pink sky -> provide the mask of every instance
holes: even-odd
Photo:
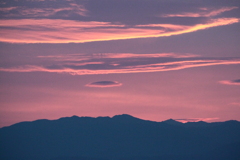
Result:
[[[240,62],[239,3],[233,0],[220,0],[222,3],[213,3],[200,1],[190,3],[186,1],[177,4],[175,1],[167,2],[163,0],[155,1],[136,0],[130,2],[126,1],[97,1],[92,0],[86,1],[35,1],[31,3],[25,0],[21,1],[5,0],[0,3],[0,75],[0,127],[11,125],[23,121],[30,121],[38,119],[56,119],[73,115],[82,116],[113,116],[119,114],[129,114],[139,118],[156,121],[162,121],[172,118],[183,122],[204,120],[208,122],[232,120],[240,120],[240,74]],[[134,7],[129,8],[130,3],[134,3]]]

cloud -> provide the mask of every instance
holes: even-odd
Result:
[[[219,81],[219,83],[227,85],[240,85],[240,79],[235,79],[237,80],[227,80]]]
[[[31,1],[25,0],[18,1],[12,0],[4,0],[0,5],[0,42],[15,43],[81,43],[99,41],[104,41],[128,39],[171,36],[194,32],[214,27],[239,23],[239,15],[231,10],[239,11],[239,4],[234,2],[229,5],[224,1],[220,3],[216,4],[212,8],[211,4],[204,2],[191,2],[185,1],[181,2],[173,1],[169,2],[164,0],[151,1],[141,0],[121,1],[123,0],[87,0],[89,1],[81,0],[76,1],[68,0],[55,1],[51,0],[46,1],[38,0]],[[234,14],[226,17],[220,16],[220,14],[231,11]]]
[[[18,8],[19,7],[2,7],[4,8],[0,8],[0,12],[9,12]]]
[[[198,55],[190,54],[184,54],[168,53],[159,53],[145,54],[141,54],[125,53],[101,53],[97,54],[92,55],[99,58],[109,58],[113,59],[118,58],[126,58],[124,59],[129,58],[155,58],[166,57],[183,58],[198,57]]]
[[[240,64],[240,58],[227,58],[201,57],[197,55],[187,54],[167,53],[145,54],[121,53],[105,53],[103,54],[78,54],[68,55],[42,56],[34,57],[28,60],[32,62],[26,62],[26,65],[18,64],[14,64],[0,67],[0,71],[9,72],[39,72],[62,73],[66,73],[74,75],[104,74],[123,73],[155,72],[166,71],[179,70],[188,68],[209,66],[222,65],[227,65]]]
[[[72,42],[76,43],[80,43],[98,41],[104,41],[126,39],[141,38],[160,37],[178,35],[197,31],[219,26],[228,25],[239,22],[239,18],[220,18],[210,20],[205,23],[201,24],[197,24],[192,26],[181,25],[165,24],[151,24],[143,25],[129,26],[121,24],[115,24],[108,22],[100,22],[96,21],[86,22],[70,20],[63,20],[41,19],[23,19],[21,20],[17,19],[11,20],[0,20],[0,35],[1,33],[0,42],[17,43],[70,43]]]
[[[102,88],[109,87],[117,87],[122,85],[123,84],[116,81],[99,81],[97,82],[93,82],[86,85],[84,86],[91,87],[98,87]]]
[[[188,118],[186,119],[173,119],[175,120],[182,123],[193,122],[206,121],[204,122],[216,120],[220,118]]]
[[[62,2],[46,1],[35,1],[30,3],[26,1],[23,1],[19,3],[13,2],[12,3],[7,5],[5,4],[1,7],[0,8],[1,17],[8,18],[24,18],[22,19],[31,18],[54,18],[52,17],[58,18],[62,17],[63,18],[68,18],[75,15],[82,16],[84,17],[87,16],[88,12],[84,5],[66,1],[61,3]],[[11,5],[13,6],[8,6]]]
[[[72,6],[61,8],[28,8],[14,8],[18,10],[19,14],[17,15],[15,15],[15,17],[19,16],[30,17],[47,17],[54,16],[56,14],[62,14],[63,17],[67,17],[73,13],[82,16],[87,16],[87,11],[83,6],[75,4],[70,5]]]
[[[224,12],[233,10],[234,9],[238,9],[238,7],[224,7],[222,8],[217,9],[207,8],[199,8],[197,12],[196,11],[194,12],[184,12],[176,14],[169,14],[161,15],[161,17],[209,17],[216,16]]]
[[[235,1],[218,0],[217,2],[201,1],[182,1],[150,0],[152,1],[142,0],[133,0],[129,1],[117,0],[72,0],[62,0],[58,1],[54,0],[40,1],[36,0],[32,1],[26,0],[2,0],[0,3],[0,17],[4,18],[19,19],[37,18],[38,19],[48,18],[53,19],[66,19],[88,21],[111,22],[131,25],[144,24],[167,23],[182,24],[191,23],[193,26],[193,23],[203,21],[198,17],[210,18],[225,12],[239,9],[239,3]],[[234,12],[230,12],[232,17],[239,17],[238,11]],[[183,17],[186,19],[178,19]]]

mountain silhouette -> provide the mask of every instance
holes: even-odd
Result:
[[[44,119],[31,122],[21,122],[8,127],[0,128],[0,159],[3,160],[163,160],[184,160],[188,159],[195,160],[239,160],[240,154],[240,122],[232,120],[232,121],[210,123],[202,122],[196,122],[182,123],[171,119],[161,122],[157,122],[144,120],[125,114],[112,117],[99,117],[95,118],[89,117],[82,117],[74,116],[61,118],[57,120],[48,120]]]

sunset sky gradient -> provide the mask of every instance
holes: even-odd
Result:
[[[240,37],[240,1],[232,0],[199,0],[193,1],[185,0],[52,0],[1,0],[0,5],[0,102],[0,127],[7,126],[22,121],[30,121],[38,119],[55,119],[72,115],[83,116],[112,116],[125,113],[144,119],[156,121],[161,121],[172,118],[182,122],[195,121],[222,121],[234,119],[240,121]]]

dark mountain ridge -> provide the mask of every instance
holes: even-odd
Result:
[[[237,160],[240,156],[240,122],[236,121],[217,122],[213,123],[199,122],[195,122],[183,123],[175,121],[171,119],[163,122],[156,122],[144,120],[128,115],[125,114],[112,117],[99,117],[95,118],[89,117],[80,117],[76,116],[61,118],[57,120],[38,120],[31,122],[21,122],[8,127],[4,127],[0,129],[0,160],[28,160],[32,159],[37,160],[43,159],[50,160],[127,160],[157,160],[164,159],[168,160],[195,159],[224,160],[222,159]]]

